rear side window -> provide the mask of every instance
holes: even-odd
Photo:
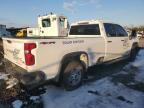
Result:
[[[123,29],[124,28],[119,25],[115,24],[116,33],[118,37],[121,37],[128,36],[127,32]]]
[[[109,37],[116,37],[116,31],[114,25],[109,23],[104,23],[104,27],[107,35]]]
[[[100,35],[100,29],[98,24],[93,24],[89,25],[83,25],[71,26],[70,33],[70,35]]]
[[[43,19],[42,22],[42,27],[50,27],[51,25],[50,19]]]

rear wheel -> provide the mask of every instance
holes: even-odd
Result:
[[[64,69],[62,80],[62,84],[66,90],[71,91],[69,90],[73,90],[79,87],[82,83],[83,78],[84,74],[84,69],[82,64],[78,61],[72,61],[68,63]]]

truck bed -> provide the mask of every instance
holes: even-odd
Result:
[[[24,38],[3,38],[5,57],[5,58],[12,62],[21,67],[29,72],[38,71],[42,71],[49,75],[46,76],[53,77],[54,77],[59,69],[60,65],[60,63],[65,55],[75,52],[85,52],[89,54],[91,59],[89,65],[95,64],[100,55],[101,56],[103,57],[105,54],[105,39],[104,41],[103,37],[90,37],[92,38],[86,37],[76,37],[72,36],[74,37],[38,37],[34,38],[30,37]],[[32,43],[36,44],[36,48],[35,48],[31,50],[31,54],[35,57],[35,64],[31,66],[27,66],[25,60],[25,49],[24,51],[25,46],[24,45],[28,43]],[[96,50],[97,52],[97,53],[95,52]]]

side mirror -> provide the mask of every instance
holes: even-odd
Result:
[[[132,30],[131,35],[130,33],[129,38],[130,40],[137,37],[137,35],[136,30]]]

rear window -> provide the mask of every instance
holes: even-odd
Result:
[[[98,24],[93,24],[89,25],[83,25],[71,26],[70,33],[70,35],[100,35],[100,29]]]

